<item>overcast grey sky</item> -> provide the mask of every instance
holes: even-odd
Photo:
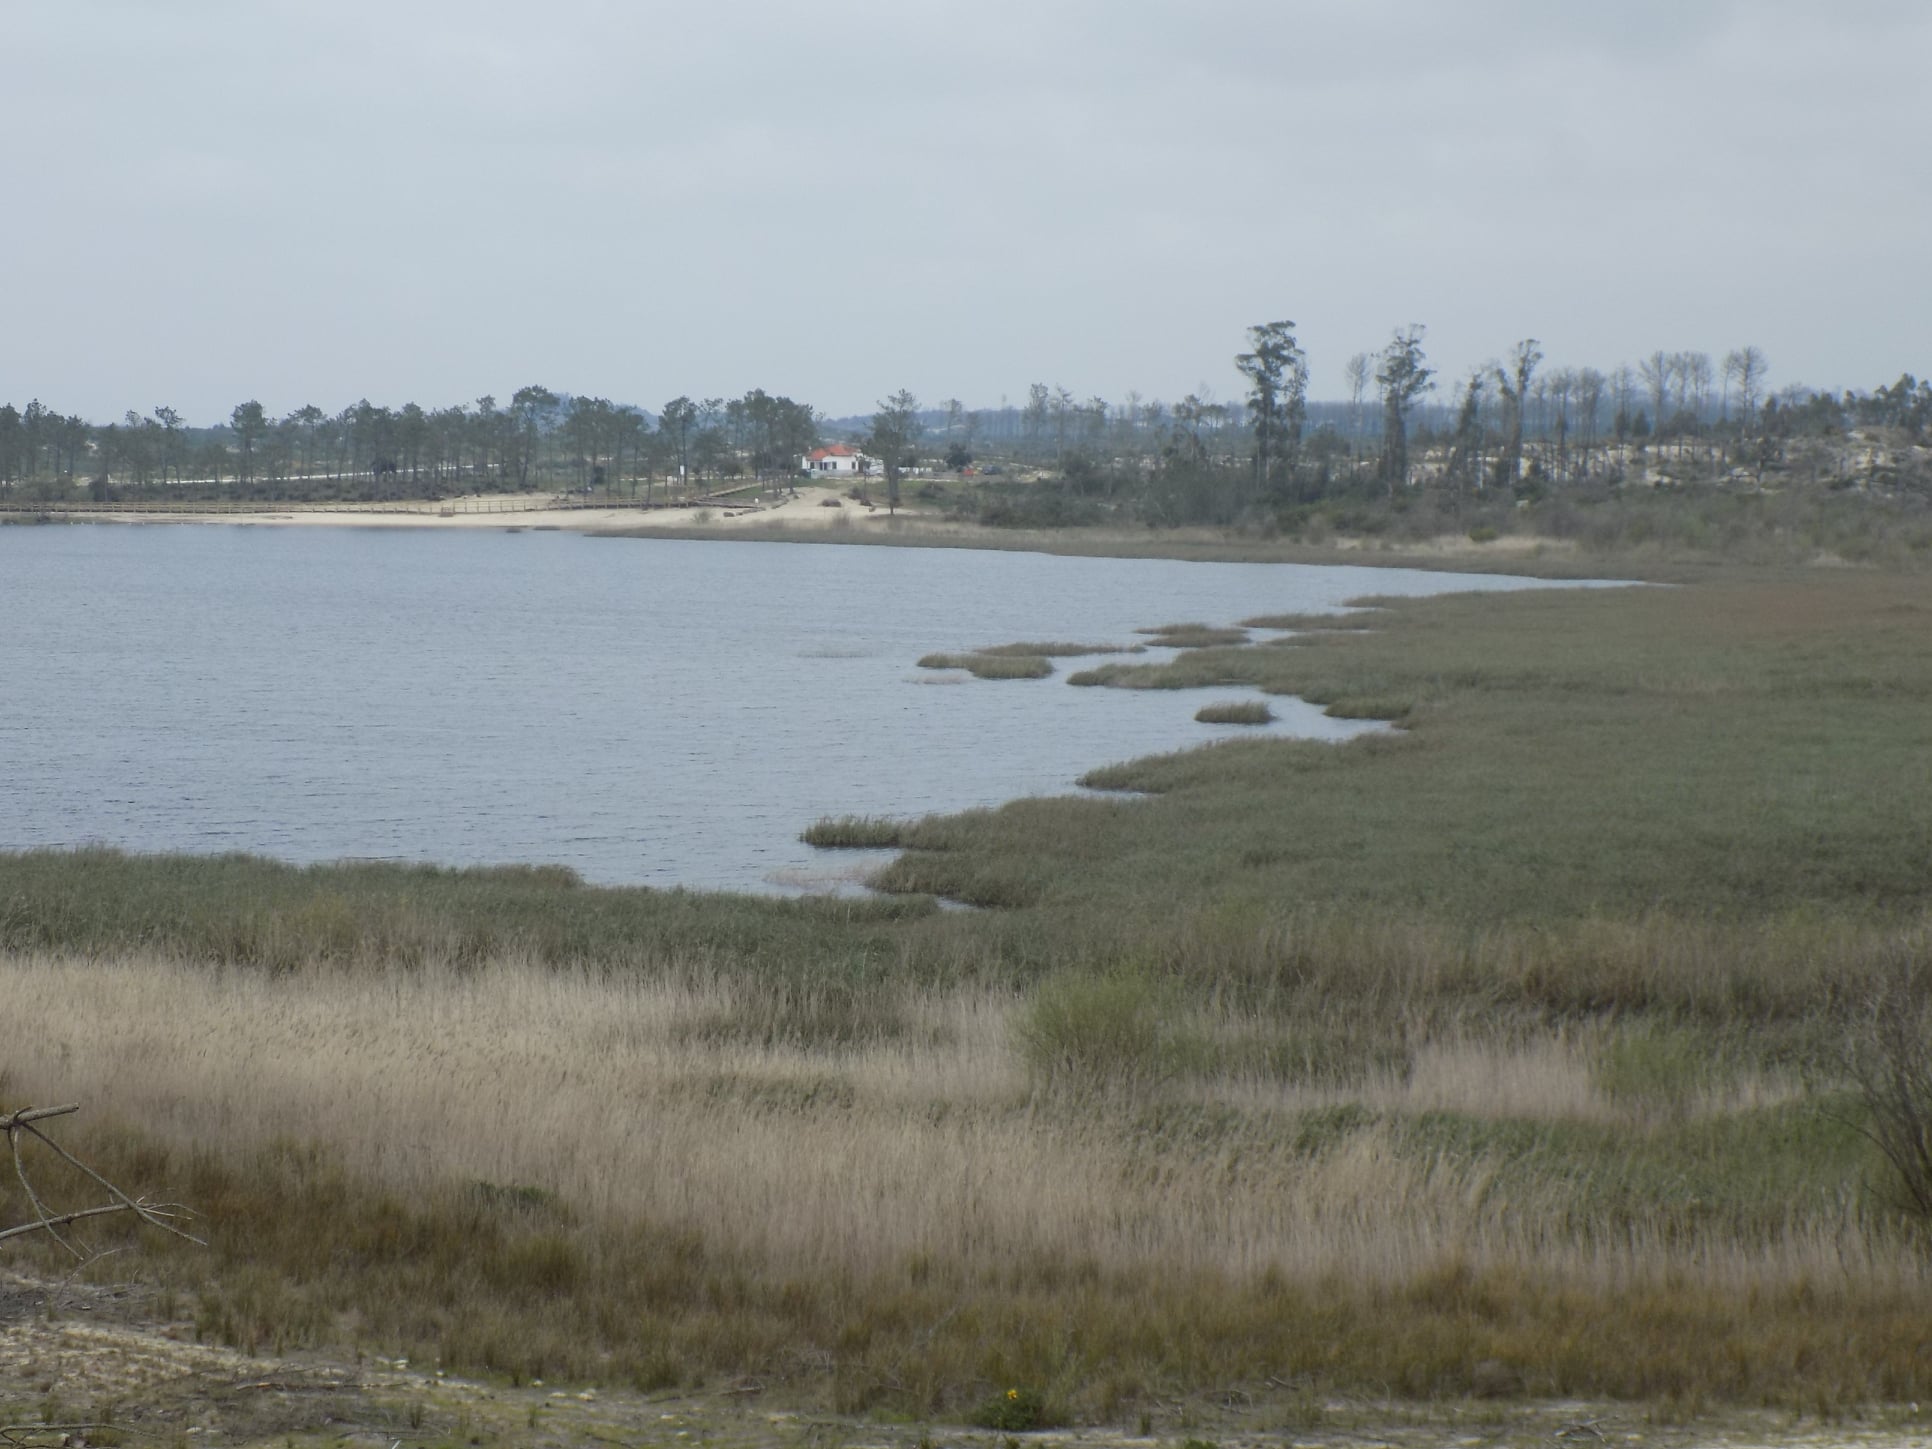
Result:
[[[1419,321],[1444,380],[1534,334],[1554,364],[1613,366],[1654,349],[1764,347],[1776,385],[1868,386],[1932,368],[1932,3],[1922,0],[855,0],[618,3],[608,0],[0,0],[1,401],[42,400],[100,421],[167,403],[202,424],[252,396],[278,414],[308,402],[444,405],[533,383],[644,404],[765,387],[846,414],[897,388],[993,407],[1039,380],[1110,398],[1239,392],[1229,361],[1250,322],[1295,319],[1321,396],[1341,395],[1344,359]]]

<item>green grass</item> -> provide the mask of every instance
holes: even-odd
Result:
[[[1180,623],[1143,628],[1135,631],[1151,636],[1158,645],[1186,650],[1238,645],[1247,643],[1249,637],[1244,629],[1217,627],[1196,623]]]
[[[1193,716],[1198,722],[1257,726],[1270,723],[1275,717],[1270,707],[1264,703],[1252,701],[1229,701],[1204,706]]]
[[[1043,657],[978,653],[963,654],[934,653],[922,657],[918,662],[919,667],[940,670],[965,670],[978,678],[996,680],[1045,678],[1053,673],[1053,666]]]
[[[905,822],[883,817],[849,816],[825,818],[815,822],[802,832],[800,838],[804,843],[824,848],[901,848],[906,842],[908,833]]]

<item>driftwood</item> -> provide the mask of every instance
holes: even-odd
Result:
[[[183,1207],[132,1197],[48,1136],[38,1124],[79,1112],[79,1103],[56,1106],[24,1109],[0,1116],[0,1129],[5,1132],[15,1173],[34,1215],[30,1220],[0,1228],[0,1242],[37,1233],[44,1233],[76,1259],[76,1271],[112,1253],[88,1253],[77,1246],[60,1230],[87,1219],[124,1213],[172,1235],[205,1247],[206,1243],[175,1224],[175,1220],[189,1216]],[[108,1202],[55,1212],[51,1210],[32,1180],[22,1150],[28,1140],[36,1141],[100,1187]],[[0,1446],[84,1445],[90,1432],[100,1430],[129,1431],[106,1420],[68,1423],[0,1424]]]
[[[38,1123],[79,1112],[79,1104],[24,1109],[0,1116],[0,1128],[6,1135],[14,1169],[34,1214],[31,1220],[0,1228],[0,1241],[43,1232],[83,1264],[92,1257],[73,1244],[61,1229],[86,1219],[126,1213],[169,1234],[206,1247],[205,1242],[175,1224],[189,1214],[180,1205],[155,1203],[143,1198],[133,1198],[43,1132]],[[109,1200],[98,1205],[52,1212],[34,1185],[22,1153],[27,1140],[36,1141],[98,1185]]]

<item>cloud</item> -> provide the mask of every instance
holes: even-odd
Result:
[[[13,8],[15,61],[0,120],[16,138],[0,262],[24,278],[0,390],[105,417],[164,398],[203,418],[257,395],[276,410],[370,398],[446,402],[531,381],[639,400],[765,387],[850,411],[899,386],[989,403],[1047,377],[1086,393],[1173,395],[1226,370],[1248,322],[1286,314],[1302,323],[1319,390],[1339,391],[1342,359],[1415,319],[1448,373],[1534,332],[1558,360],[1606,366],[1650,348],[1765,343],[1784,376],[1863,385],[1901,371],[1932,329],[1932,296],[1901,284],[1932,240],[1919,148],[1932,108],[1915,71],[1932,48],[1932,13],[1915,0],[1854,0],[1825,12],[1794,0],[1558,6],[1531,0],[1212,0],[1188,7],[1142,0],[648,4],[423,0],[410,4],[30,2]]]

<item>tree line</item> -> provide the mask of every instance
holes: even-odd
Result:
[[[1077,522],[1124,510],[1149,523],[1231,523],[1280,515],[1323,499],[1372,494],[1395,500],[1417,487],[1440,490],[1455,500],[1495,492],[1520,498],[1562,484],[1684,483],[1741,478],[1760,485],[1773,473],[1841,483],[1851,481],[1845,437],[1854,428],[1893,429],[1909,445],[1932,436],[1932,384],[1908,375],[1870,392],[1771,388],[1766,352],[1748,343],[1723,354],[1662,350],[1612,369],[1547,367],[1541,341],[1529,337],[1444,390],[1425,354],[1426,329],[1418,324],[1396,329],[1382,348],[1347,360],[1347,401],[1316,403],[1307,398],[1309,363],[1289,320],[1251,326],[1247,349],[1233,358],[1243,394],[1223,403],[1202,390],[1169,405],[1132,396],[1117,408],[1096,397],[1079,404],[1065,387],[1031,386],[1025,407],[1009,411],[1016,452],[1057,470],[1065,486],[1060,497],[1035,497],[1005,510],[1019,523]],[[1932,484],[1922,459],[1908,449],[1867,476]],[[950,436],[954,403],[942,415]]]
[[[167,489],[174,496],[227,487],[244,496],[430,494],[472,489],[595,488],[648,494],[661,478],[697,483],[748,472],[760,477],[789,473],[821,439],[822,418],[812,406],[755,389],[736,399],[675,397],[655,414],[599,397],[561,395],[539,384],[518,389],[505,406],[488,394],[469,404],[428,410],[413,402],[396,409],[361,400],[332,415],[311,404],[275,418],[255,399],[238,404],[224,424],[195,428],[166,405],[101,426],[55,412],[34,398],[24,409],[0,403],[0,486],[89,480],[97,496],[150,496]]]
[[[153,496],[328,497],[438,496],[464,490],[595,489],[651,500],[661,479],[696,485],[723,478],[790,476],[808,451],[837,432],[865,444],[883,471],[889,506],[898,506],[904,471],[924,459],[960,470],[983,454],[1043,467],[1060,488],[1023,499],[994,497],[993,521],[1064,522],[1122,507],[1148,523],[1233,522],[1341,493],[1437,486],[1455,496],[1583,482],[1676,481],[1744,474],[1759,482],[1798,456],[1816,473],[1824,466],[1804,449],[1858,427],[1891,427],[1913,440],[1932,432],[1932,385],[1908,375],[1870,392],[1771,389],[1766,353],[1749,344],[1723,354],[1662,350],[1614,369],[1547,367],[1541,342],[1529,337],[1444,390],[1427,359],[1422,325],[1396,329],[1382,348],[1347,359],[1345,400],[1310,400],[1308,365],[1291,321],[1256,324],[1233,365],[1245,389],[1226,402],[1202,388],[1171,404],[1130,392],[1120,404],[1036,382],[1021,405],[971,411],[954,398],[931,410],[901,390],[869,418],[831,423],[811,406],[755,389],[736,399],[675,397],[655,413],[600,397],[564,396],[537,384],[454,408],[383,407],[362,400],[332,415],[311,404],[274,418],[255,400],[237,405],[222,425],[194,427],[165,405],[100,427],[32,400],[24,410],[0,404],[0,489],[89,485],[98,499]]]

